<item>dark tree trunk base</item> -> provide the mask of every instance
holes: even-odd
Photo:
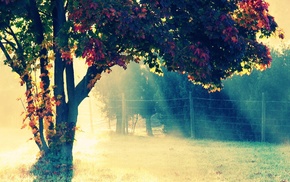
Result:
[[[63,157],[63,155],[55,155],[55,152],[49,152],[38,159],[35,164],[31,167],[30,172],[30,173],[36,177],[34,181],[36,182],[45,181],[54,181],[71,182],[73,177],[73,160],[72,155]]]

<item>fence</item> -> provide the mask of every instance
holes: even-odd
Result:
[[[271,101],[266,99],[263,92],[260,100],[231,100],[204,98],[191,98],[191,93],[188,100],[192,100],[191,112],[193,112],[193,116],[190,120],[193,127],[191,136],[200,138],[207,137],[211,138],[218,136],[222,139],[247,140],[252,140],[266,142],[264,141],[273,142],[280,142],[289,141],[290,137],[289,130],[290,132],[290,124],[289,120],[290,112],[290,102],[284,101]]]
[[[195,138],[206,138],[226,140],[246,140],[268,142],[280,142],[289,141],[290,137],[290,124],[289,120],[290,112],[290,102],[286,101],[275,101],[267,100],[264,94],[261,94],[261,100],[238,100],[224,99],[192,97],[192,93],[189,93],[188,97],[182,98],[151,100],[132,100],[128,99],[123,95],[120,100],[115,99],[109,108],[121,122],[122,128],[128,127],[128,121],[131,116],[138,114],[145,118],[150,119],[154,114],[158,113],[160,122],[164,125],[164,130],[168,132],[176,130],[179,130],[188,136]]]
[[[267,100],[264,94],[261,94],[261,100],[230,100],[208,99],[203,99],[203,103],[205,104],[205,108],[199,105],[195,105],[193,109],[202,110],[200,109],[207,110],[207,116],[212,121],[216,122],[220,127],[220,134],[231,137],[231,136],[235,136],[233,138],[240,140],[252,140],[266,142],[264,141],[275,142],[288,141],[290,138],[289,132],[290,130],[290,124],[289,120],[290,112],[290,102],[284,101],[275,101]],[[195,117],[194,122],[201,122],[201,117]],[[194,98],[195,101],[201,100],[203,98]],[[205,127],[200,129],[205,130]]]

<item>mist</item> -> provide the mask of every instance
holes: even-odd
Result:
[[[235,101],[238,108],[250,123],[251,127],[255,132],[260,133],[261,131],[261,121],[264,116],[266,141],[275,142],[288,142],[290,138],[289,134],[290,124],[288,120],[290,113],[290,88],[289,84],[290,80],[289,63],[289,49],[282,54],[274,51],[272,53],[273,61],[271,67],[262,72],[255,70],[250,75],[238,76],[234,76],[233,78],[229,79],[224,82],[225,86],[224,90],[231,99]]]
[[[20,114],[25,111],[24,106],[26,104],[21,102],[25,102],[24,96],[25,88],[20,86],[20,80],[16,73],[13,73],[9,67],[5,65],[1,62],[0,67],[0,102],[1,100],[0,109],[1,122],[0,131],[0,152],[4,151],[17,149],[20,145],[25,145],[27,141],[32,135],[28,129],[19,129],[21,128],[24,115]],[[4,60],[3,56],[0,55],[0,60]]]

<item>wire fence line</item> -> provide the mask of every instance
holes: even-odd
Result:
[[[120,118],[124,124],[122,125],[128,127],[128,122],[135,115],[139,115],[148,120],[152,120],[152,116],[157,116],[153,122],[159,122],[163,124],[164,132],[168,132],[178,130],[188,136],[195,138],[205,138],[212,139],[249,141],[276,142],[284,142],[290,140],[290,101],[279,101],[269,100],[261,93],[261,100],[253,100],[223,99],[200,97],[194,97],[189,92],[188,97],[167,99],[126,99],[126,96],[121,97],[121,99],[109,100],[110,106],[107,107],[108,113],[116,118]],[[115,126],[116,119],[109,124],[109,126]]]
[[[278,142],[289,141],[290,137],[289,133],[290,129],[290,124],[289,120],[290,112],[290,102],[286,101],[275,101],[267,100],[262,92],[261,96],[261,100],[231,100],[204,98],[193,98],[193,99],[195,130],[202,131],[198,134],[204,137],[209,136],[219,135],[223,139],[250,140],[261,141]]]

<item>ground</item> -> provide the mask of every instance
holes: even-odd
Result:
[[[92,181],[183,181],[278,181],[290,181],[290,164],[289,166],[290,149],[283,145],[276,145],[260,143],[237,142],[223,142],[203,140],[196,140],[168,137],[146,137],[126,136],[120,137],[113,135],[106,141],[101,141],[95,146],[99,146],[99,150],[92,154],[87,153],[87,160],[78,159],[74,162],[78,163],[80,168],[76,167],[76,174],[82,174],[86,173],[85,166],[94,166],[88,169],[87,175],[94,173],[95,177],[91,176]],[[96,154],[101,157],[94,158],[94,155]],[[82,177],[74,179],[80,181]],[[88,160],[93,158],[94,160]]]
[[[104,131],[99,131],[93,134],[85,131],[77,133],[77,140],[75,144],[74,153],[75,174],[72,182],[88,182],[92,181],[117,182],[134,182],[141,181],[160,182],[175,181],[179,182],[194,181],[266,181],[290,182],[290,144],[280,144],[280,145],[264,143],[236,142],[223,142],[219,141],[187,139],[160,135],[154,137],[138,136],[118,136],[110,132]],[[14,150],[8,148],[0,153],[0,182],[9,181],[33,181],[34,177],[28,172],[35,159],[36,154],[33,142],[24,143]]]

